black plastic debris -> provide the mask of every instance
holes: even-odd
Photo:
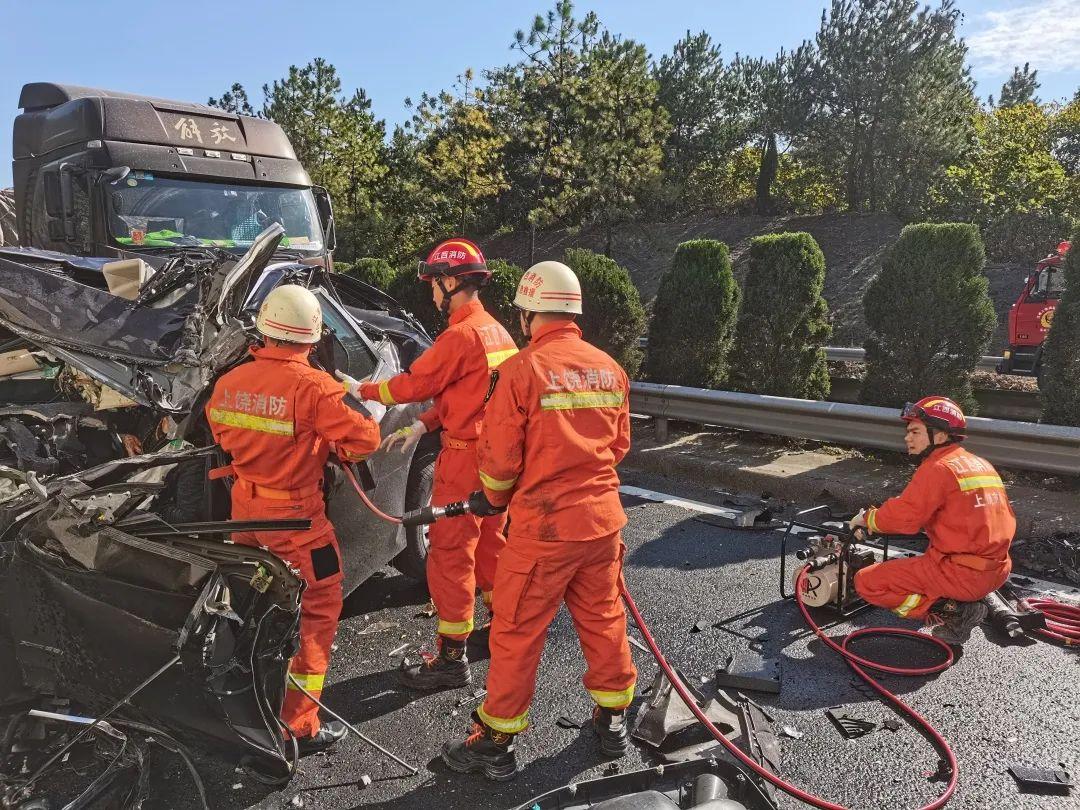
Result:
[[[565,716],[560,716],[556,721],[556,725],[561,728],[568,730],[582,729],[581,724]]]
[[[487,690],[482,688],[478,688],[458,700],[455,705],[458,709],[481,701],[487,696]]]
[[[726,666],[717,671],[717,686],[722,687],[779,694],[781,690],[781,664],[779,658],[765,656],[759,650],[749,649],[738,649],[732,655]]]
[[[1019,765],[1011,765],[1007,769],[1016,781],[1023,792],[1068,794],[1073,786],[1070,774],[1066,771],[1037,768]]]
[[[840,709],[840,707],[834,707],[826,710],[826,715],[846,739],[854,739],[869,734],[877,728],[877,723],[858,717]]]

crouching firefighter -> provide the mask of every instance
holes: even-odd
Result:
[[[410,425],[389,436],[382,444],[387,450],[399,442],[404,453],[426,433],[441,428],[441,449],[436,462],[431,505],[438,506],[465,499],[481,486],[476,457],[476,442],[499,365],[518,351],[507,330],[485,311],[478,292],[492,277],[480,248],[466,239],[450,239],[439,244],[419,266],[418,277],[431,285],[434,304],[448,320],[448,327],[406,372],[380,382],[359,382],[340,374],[348,390],[360,399],[376,400],[386,405],[434,399],[434,405]],[[474,608],[478,586],[489,609],[497,559],[505,543],[505,514],[480,517],[468,514],[444,520],[430,527],[426,582],[438,617],[436,654],[424,654],[422,662],[399,671],[403,684],[413,689],[430,690],[460,687],[472,682],[465,644],[474,627]]]
[[[297,285],[282,285],[271,291],[261,305],[256,324],[265,341],[250,350],[254,359],[229,371],[217,381],[205,411],[216,442],[232,457],[231,466],[215,473],[232,475],[232,518],[237,520],[274,518],[311,519],[311,529],[299,533],[259,532],[233,534],[234,542],[255,546],[264,546],[300,571],[305,586],[301,606],[299,651],[290,663],[290,673],[310,694],[320,696],[342,605],[341,570],[338,541],[326,514],[321,480],[332,442],[343,457],[355,461],[377,450],[380,436],[378,423],[346,406],[341,385],[330,374],[310,366],[308,355],[323,333],[320,303],[311,292]],[[289,681],[281,717],[297,738],[301,754],[322,750],[347,734],[341,721],[319,722],[318,707]]]
[[[972,631],[985,617],[988,609],[980,600],[1003,584],[1012,570],[1009,549],[1017,524],[1001,479],[992,464],[960,447],[966,433],[966,418],[956,402],[934,395],[904,406],[901,417],[907,424],[905,438],[908,453],[919,460],[919,467],[903,493],[880,506],[862,511],[851,521],[851,527],[864,527],[873,534],[914,534],[922,530],[929,536],[929,546],[922,556],[884,561],[856,572],[855,589],[870,604],[890,609],[903,618],[924,619],[934,636],[951,645],[966,643]]]
[[[637,674],[629,652],[625,616],[619,593],[624,549],[620,531],[627,521],[620,502],[616,467],[630,447],[627,374],[611,357],[584,341],[574,319],[583,309],[578,277],[564,264],[548,261],[533,266],[524,275],[514,299],[529,346],[503,364],[477,448],[483,488],[469,499],[472,508],[486,514],[509,505],[509,537],[496,571],[487,696],[473,716],[473,731],[464,741],[444,744],[441,758],[457,772],[481,772],[493,780],[511,779],[517,771],[513,739],[526,728],[539,662],[548,629],[561,603],[567,603],[587,662],[584,685],[594,701],[593,726],[605,756],[621,757],[627,750],[626,707],[631,703]]]

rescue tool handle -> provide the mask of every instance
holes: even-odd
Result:
[[[444,517],[455,517],[467,514],[471,511],[468,501],[457,501],[441,507],[428,506],[405,513],[402,517],[402,525],[406,527],[413,527],[433,523]]]

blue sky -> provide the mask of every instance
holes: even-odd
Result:
[[[375,113],[392,124],[408,117],[402,99],[446,87],[468,66],[478,71],[510,61],[514,30],[528,26],[535,12],[547,10],[555,1],[458,0],[454,3],[420,0],[391,3],[365,0],[296,2],[235,0],[173,2],[102,0],[39,0],[33,3],[4,0],[5,18],[0,44],[0,186],[10,185],[11,122],[16,114],[19,88],[28,81],[56,81],[200,102],[227,89],[235,80],[244,83],[258,106],[261,85],[285,74],[288,67],[322,55],[338,67],[346,91],[362,86],[372,99]],[[658,59],[688,30],[708,30],[726,54],[772,55],[780,48],[795,45],[815,32],[826,0],[577,0],[577,11],[594,10],[610,30],[643,42]],[[1070,97],[1080,85],[1080,0],[957,0],[965,16],[962,32],[971,47],[970,58],[980,97],[997,92],[1014,64],[1030,61],[1039,71],[1042,99]]]

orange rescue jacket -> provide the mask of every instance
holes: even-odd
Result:
[[[627,523],[619,498],[619,480],[615,468],[630,448],[629,383],[626,373],[610,356],[582,340],[580,327],[568,321],[553,323],[535,331],[530,345],[502,365],[478,445],[479,474],[488,498],[495,505],[509,504],[511,535],[541,540],[585,541],[612,534]]]
[[[867,512],[867,526],[872,532],[890,534],[913,534],[924,530],[930,539],[928,553],[944,556],[959,555],[979,557],[986,561],[986,569],[1006,561],[1016,527],[1015,517],[999,474],[989,462],[968,452],[958,445],[952,444],[934,450],[920,465],[902,494]]]
[[[310,346],[261,346],[250,349],[255,359],[226,372],[217,382],[205,410],[215,440],[232,458],[232,468],[240,479],[267,488],[289,490],[308,488],[321,482],[332,441],[347,457],[358,458],[373,453],[380,443],[380,431],[377,422],[345,405],[341,383],[309,363]]]
[[[433,345],[415,360],[408,371],[387,380],[362,384],[360,391],[362,398],[379,401],[386,405],[435,399],[435,406],[419,416],[429,432],[442,426],[447,436],[460,440],[471,441],[477,439],[484,416],[485,400],[491,385],[491,372],[507,359],[517,353],[517,347],[506,329],[487,313],[479,300],[474,300],[457,309],[450,317],[448,328],[437,337]]]

